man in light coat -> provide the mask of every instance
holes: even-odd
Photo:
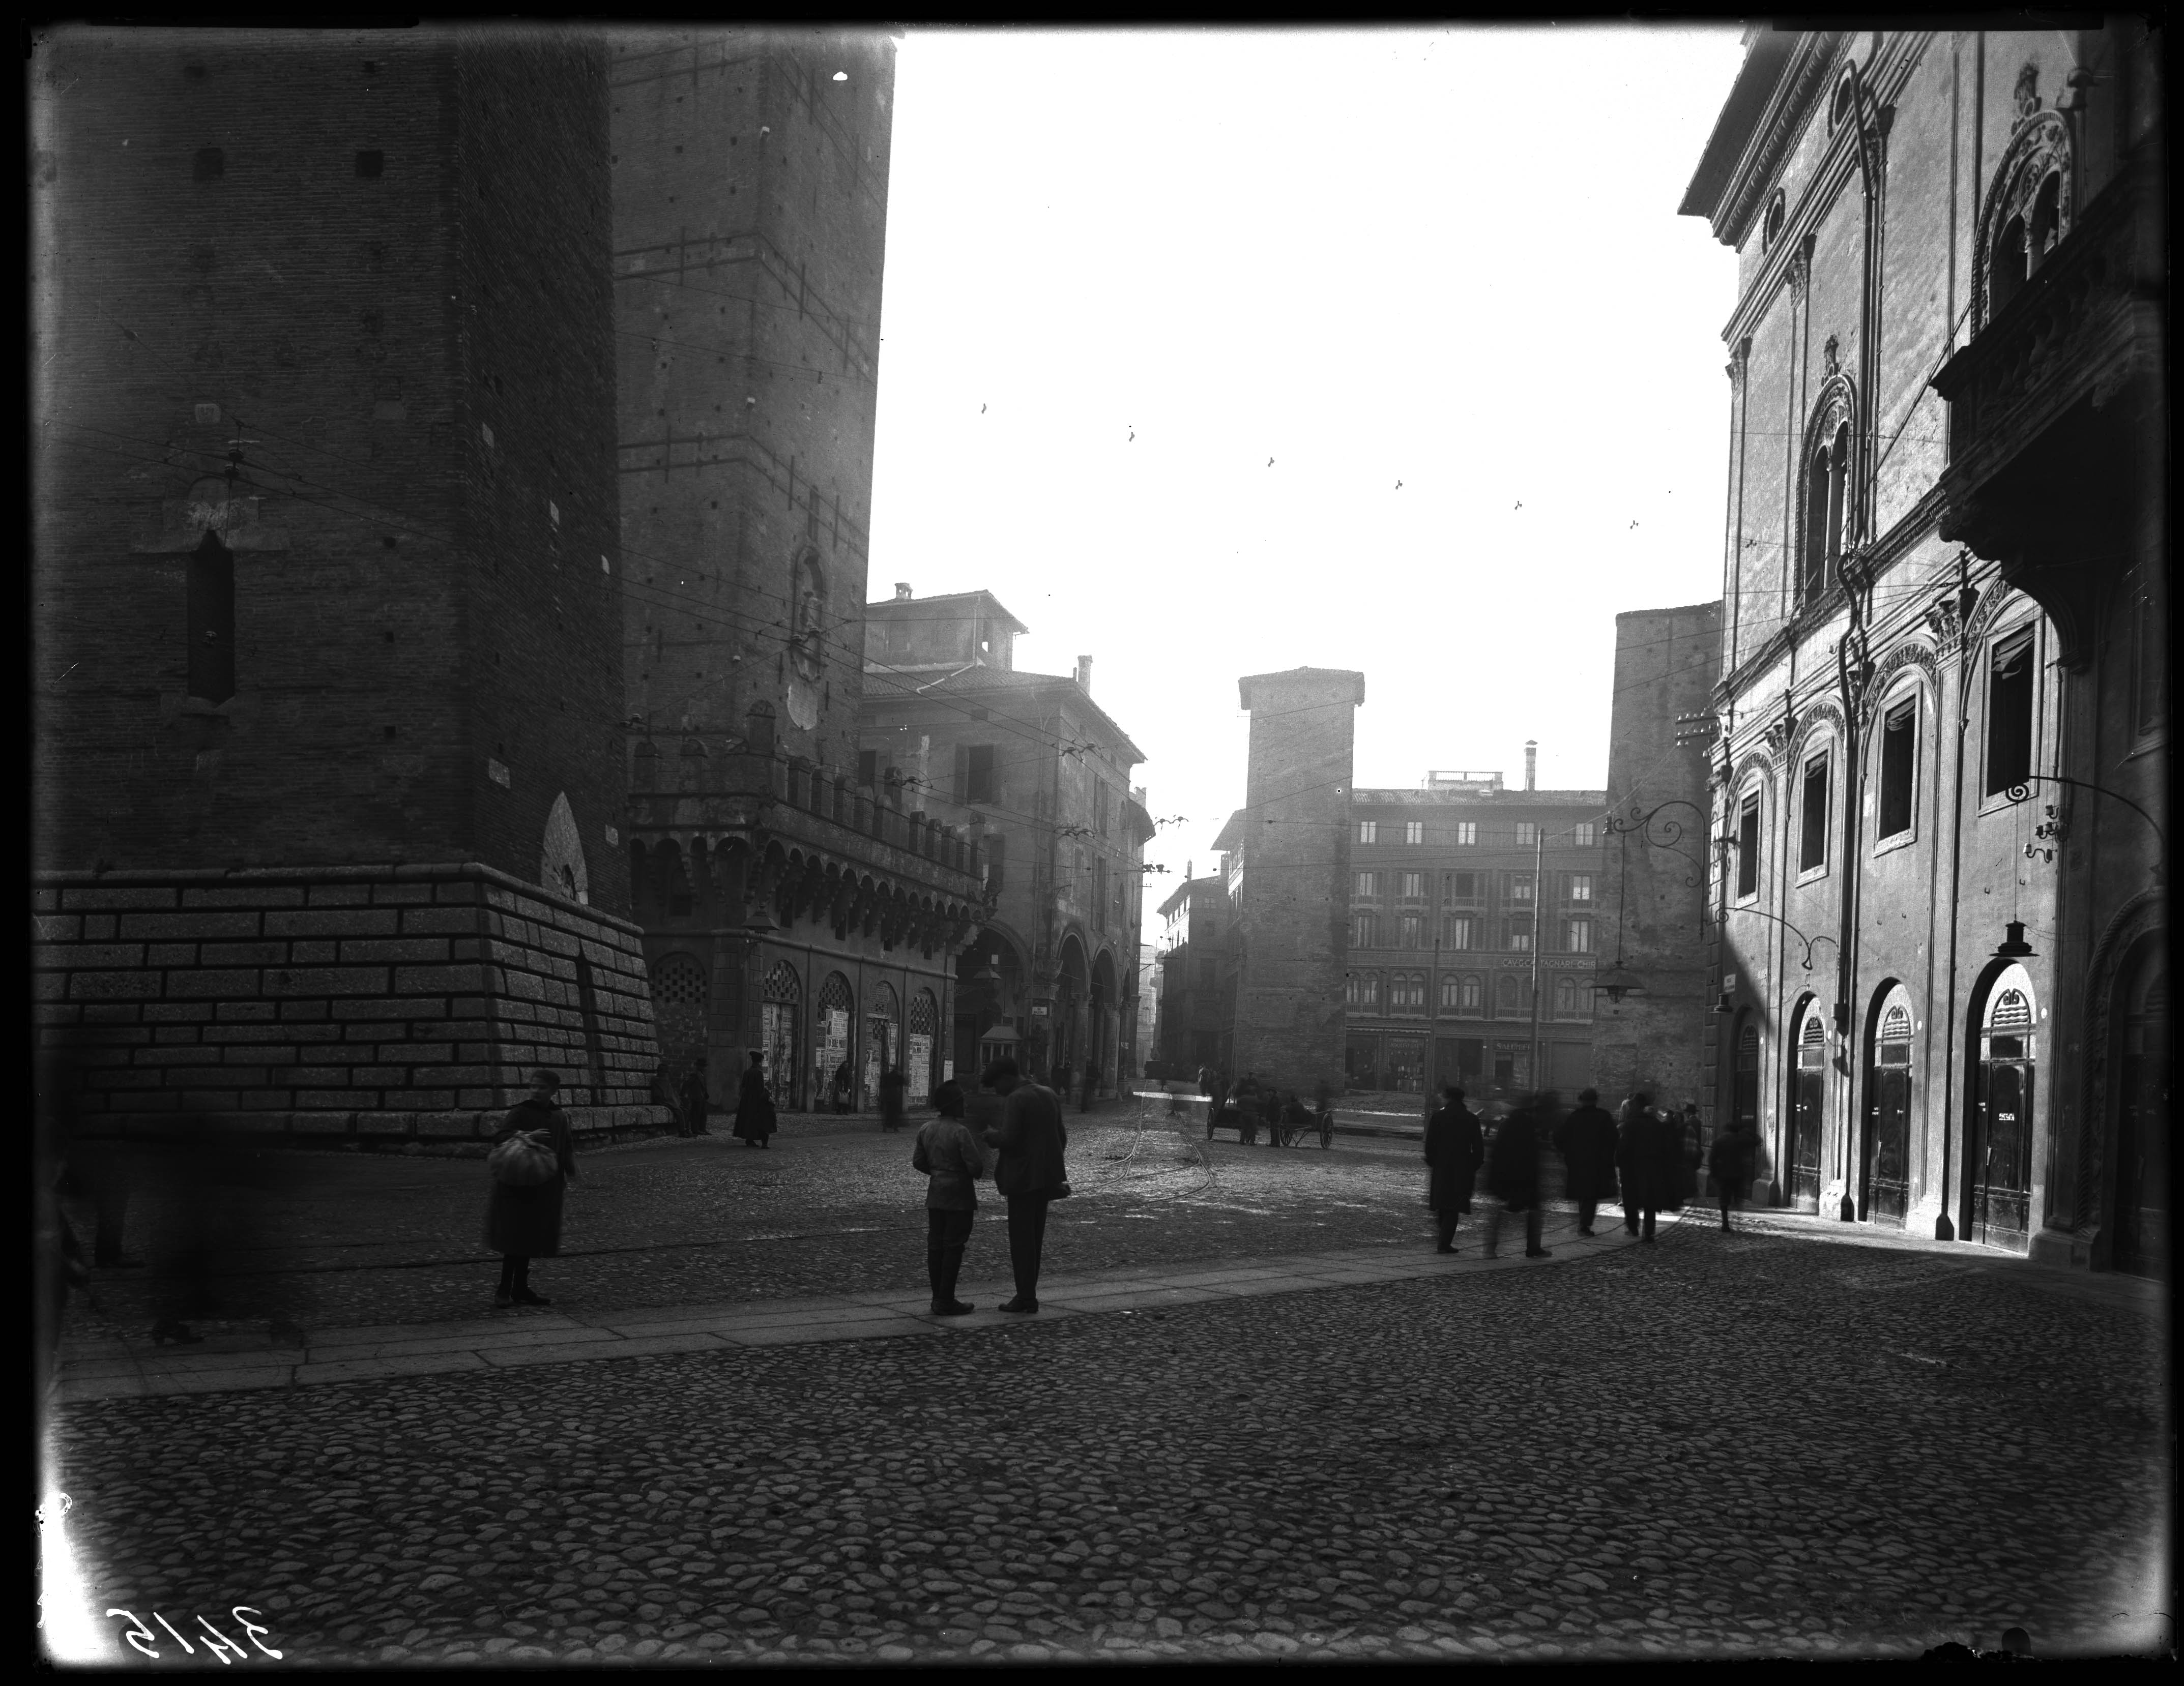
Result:
[[[1022,1079],[1014,1060],[1002,1058],[986,1068],[982,1082],[1004,1097],[1001,1124],[986,1131],[986,1143],[999,1153],[994,1175],[996,1188],[1006,1200],[1011,1264],[1016,1287],[1016,1296],[999,1308],[1005,1312],[1034,1314],[1038,1309],[1036,1292],[1049,1202],[1068,1194],[1063,1156],[1067,1135],[1056,1092]]]

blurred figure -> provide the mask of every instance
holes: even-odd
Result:
[[[749,1062],[739,1081],[732,1134],[744,1141],[747,1148],[770,1149],[770,1138],[777,1126],[777,1114],[763,1073],[763,1050],[751,1049],[749,1055]]]
[[[845,1057],[836,1068],[832,1078],[831,1093],[835,1111],[838,1116],[850,1113],[852,1083],[852,1076],[849,1060]]]
[[[882,1128],[883,1132],[900,1131],[905,1119],[905,1093],[907,1088],[907,1079],[899,1068],[890,1068],[883,1071],[879,1080],[879,1099]]]
[[[677,1137],[688,1138],[691,1132],[682,1107],[674,1093],[666,1066],[663,1063],[656,1066],[650,1081],[649,1097],[651,1102],[669,1110]]]
[[[1270,1083],[1265,1087],[1260,1103],[1260,1118],[1267,1128],[1268,1146],[1279,1146],[1280,1142],[1280,1126],[1282,1113],[1280,1093],[1277,1086]]]
[[[685,1132],[693,1136],[710,1134],[708,1112],[710,1099],[706,1073],[706,1060],[699,1057],[682,1086]]]
[[[1072,1063],[1066,1060],[1055,1069],[1053,1091],[1064,1102],[1074,1093],[1072,1085],[1076,1070]]]
[[[1758,1144],[1757,1132],[1748,1120],[1736,1118],[1716,1137],[1708,1154],[1708,1168],[1715,1183],[1721,1210],[1721,1227],[1724,1232],[1731,1231],[1730,1211],[1741,1204],[1754,1177]]]
[[[961,1085],[951,1079],[943,1082],[933,1096],[939,1116],[923,1124],[915,1140],[912,1167],[928,1175],[927,1255],[933,1315],[951,1316],[968,1314],[976,1307],[956,1298],[956,1288],[977,1207],[976,1181],[986,1173],[987,1157],[966,1122],[966,1096]]]
[[[1301,1095],[1293,1093],[1283,1105],[1279,1120],[1283,1139],[1292,1143],[1301,1142],[1306,1132],[1312,1128],[1314,1121],[1313,1116],[1305,1106]]]
[[[533,1092],[510,1110],[491,1142],[496,1147],[521,1132],[542,1133],[555,1160],[555,1173],[543,1182],[519,1187],[495,1181],[491,1187],[484,1228],[485,1248],[503,1255],[503,1266],[493,1301],[496,1309],[516,1305],[542,1306],[552,1303],[529,1286],[529,1266],[532,1258],[557,1256],[566,1186],[575,1179],[572,1132],[566,1116],[555,1102],[560,1080],[555,1072],[542,1069],[533,1074]]]
[[[1217,1068],[1208,1068],[1202,1086],[1208,1098],[1206,1136],[1209,1140],[1212,1138],[1217,1125],[1220,1122],[1228,1099],[1228,1087],[1223,1074]]]
[[[1006,1198],[1016,1295],[999,1309],[1008,1313],[1036,1313],[1036,1291],[1050,1201],[1069,1194],[1063,1157],[1067,1138],[1060,1102],[1053,1091],[1022,1080],[1014,1060],[1004,1058],[989,1066],[982,1081],[1005,1098],[1000,1125],[986,1132],[986,1143],[1000,1154],[994,1170],[995,1188]]]
[[[1614,1189],[1618,1133],[1613,1118],[1598,1105],[1597,1091],[1588,1088],[1579,1093],[1579,1105],[1561,1120],[1554,1132],[1554,1144],[1565,1164],[1568,1194],[1577,1205],[1580,1235],[1592,1238],[1598,1206]]]
[[[1088,1059],[1081,1076],[1080,1113],[1088,1112],[1096,1088],[1098,1075],[1095,1064]]]
[[[1452,1084],[1443,1089],[1443,1105],[1429,1117],[1424,1135],[1424,1160],[1431,1169],[1428,1204],[1435,1215],[1436,1252],[1451,1255],[1459,1250],[1452,1242],[1461,1216],[1470,1211],[1477,1173],[1486,1155],[1479,1119],[1465,1106],[1465,1092]]]
[[[1501,1225],[1505,1214],[1524,1214],[1527,1258],[1545,1258],[1552,1254],[1540,1244],[1542,1228],[1540,1182],[1540,1133],[1533,1105],[1529,1102],[1510,1110],[1489,1147],[1488,1191],[1496,1203],[1489,1211],[1484,1248],[1485,1257],[1496,1257]]]
[[[1687,1198],[1698,1190],[1698,1172],[1704,1161],[1704,1131],[1697,1103],[1687,1099],[1678,1111],[1671,1113],[1663,1108],[1661,1116],[1669,1127],[1666,1134],[1674,1145],[1666,1149],[1674,1160],[1674,1170],[1663,1195],[1663,1210],[1681,1211]]]
[[[1509,1115],[1513,1109],[1511,1101],[1504,1090],[1498,1086],[1490,1088],[1488,1100],[1479,1114],[1483,1133],[1490,1148],[1502,1122]]]

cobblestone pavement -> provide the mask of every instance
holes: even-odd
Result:
[[[565,1308],[597,1310],[915,1288],[923,1284],[924,1179],[909,1168],[912,1132],[883,1134],[873,1120],[799,1116],[763,1151],[725,1137],[656,1141],[579,1155],[579,1179],[568,1193],[561,1258],[534,1266],[533,1283]],[[1068,1169],[1078,1198],[1055,1208],[1046,1242],[1049,1266],[1060,1272],[1256,1255],[1373,1243],[1414,1244],[1425,1227],[1418,1145],[1394,1140],[1280,1150],[1174,1131],[1156,1101],[1069,1115]],[[214,1260],[223,1315],[195,1321],[202,1331],[275,1318],[304,1327],[429,1322],[472,1316],[488,1305],[499,1263],[480,1244],[487,1172],[476,1160],[287,1153],[241,1169],[254,1185],[228,1193]],[[163,1307],[159,1271],[102,1271],[90,1301],[73,1306],[67,1332],[78,1339],[141,1333]],[[144,1190],[130,1205],[127,1248],[158,1261],[174,1249],[181,1213]],[[1006,1260],[1002,1208],[989,1187],[966,1263],[972,1275]],[[73,1208],[80,1234],[88,1241],[87,1209]]]
[[[2038,1292],[2030,1266],[1784,1233],[1724,1236],[1695,1217],[1660,1241],[1566,1265],[1055,1320],[967,1334],[657,1357],[212,1397],[100,1401],[62,1411],[56,1466],[90,1611],[136,1611],[166,1661],[181,1661],[152,1612],[182,1629],[245,1604],[290,1663],[1368,1657],[1499,1658],[1911,1655],[1952,1640],[1989,1650],[2014,1625],[2046,1655],[2161,1642],[2172,1475],[2162,1318],[2126,1297]],[[98,1628],[122,1658],[120,1617]]]

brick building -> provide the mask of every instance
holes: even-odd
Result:
[[[1612,1103],[1638,1091],[1673,1105],[1695,1099],[1710,1124],[1715,1088],[1720,936],[1712,898],[1719,886],[1709,839],[1713,692],[1720,675],[1722,605],[1713,603],[1618,615],[1603,848],[1596,888],[1593,1080]]]
[[[35,461],[36,1011],[46,1042],[80,1058],[85,1110],[110,1129],[151,1128],[183,1115],[317,1137],[468,1137],[543,1062],[563,1070],[582,1128],[642,1126],[653,1031],[618,847],[623,788],[605,49],[557,30],[274,32],[75,29],[42,38],[33,73]]]
[[[1154,1038],[1154,1058],[1178,1074],[1193,1076],[1199,1067],[1220,1065],[1225,1033],[1231,1028],[1234,1004],[1230,996],[1229,946],[1234,927],[1233,910],[1220,876],[1203,877],[1188,876],[1157,908],[1163,923],[1159,944],[1159,1019]]]
[[[1351,849],[1350,795],[1356,709],[1364,700],[1364,676],[1355,671],[1302,668],[1240,679],[1240,705],[1251,715],[1245,802],[1214,842],[1222,856],[1222,881],[1232,910],[1225,982],[1231,1006],[1217,1063],[1232,1080],[1249,1073],[1285,1091],[1311,1095],[1322,1082],[1340,1089],[1345,1055],[1344,987]]]
[[[946,1066],[956,954],[980,917],[983,894],[975,843],[903,801],[901,787],[858,778],[867,539],[890,136],[894,42],[883,35],[706,29],[618,34],[610,64],[614,304],[621,352],[616,450],[625,545],[632,892],[659,1004],[662,1053],[674,1077],[705,1058],[716,1095],[730,1089],[749,1049],[762,1048],[778,1105],[822,1106],[846,1064],[855,1105],[873,1106],[883,1068],[900,1065],[922,1098]]]
[[[1730,323],[1731,466],[1713,832],[1725,840],[1725,1001],[1716,1103],[1759,1124],[1769,1195],[1852,1220],[2129,1271],[2166,1268],[2168,1208],[2163,810],[2168,774],[2160,53],[2144,19],[2094,28],[1940,32],[1758,31],[1682,204],[1740,253],[1740,296]]]
[[[902,583],[891,599],[867,605],[859,776],[877,789],[898,793],[978,842],[988,895],[976,936],[960,955],[952,1049],[958,1071],[973,1071],[1005,1053],[1044,1079],[1066,1061],[1079,1077],[1089,1062],[1103,1095],[1137,1062],[1138,986],[1144,847],[1155,831],[1130,775],[1143,754],[1090,695],[1091,657],[1081,657],[1072,676],[1020,672],[1013,667],[1012,638],[1027,629],[984,591],[919,599]]]
[[[1351,802],[1345,1066],[1348,1088],[1422,1096],[1451,1082],[1481,1098],[1488,1088],[1554,1087],[1568,1097],[1591,1081],[1592,976],[1596,955],[1604,793],[1535,789],[1534,748],[1528,744],[1525,788],[1507,789],[1500,772],[1431,772],[1418,790],[1357,788]]]

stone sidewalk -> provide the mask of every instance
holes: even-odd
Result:
[[[1039,1312],[1030,1317],[991,1310],[1013,1292],[1005,1278],[964,1284],[960,1291],[980,1309],[966,1317],[933,1317],[926,1294],[895,1292],[585,1312],[510,1310],[464,1322],[324,1330],[306,1334],[298,1344],[280,1347],[244,1336],[209,1338],[203,1346],[157,1348],[147,1338],[64,1344],[58,1381],[60,1402],[250,1390],[624,1357],[974,1331],[1097,1313],[1130,1313],[1192,1303],[1440,1277],[1551,1266],[1585,1260],[1637,1242],[1606,1213],[1596,1238],[1580,1238],[1572,1228],[1551,1235],[1552,1260],[1524,1259],[1521,1224],[1513,1228],[1496,1258],[1481,1256],[1477,1229],[1468,1224],[1454,1256],[1386,1246],[1176,1266],[1134,1267],[1041,1280]],[[1661,1233],[1670,1234],[1680,1220],[1663,1213]]]

